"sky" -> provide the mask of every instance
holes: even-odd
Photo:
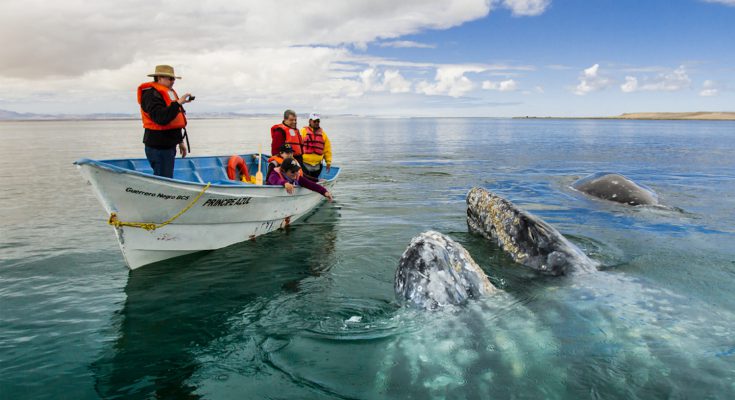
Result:
[[[173,87],[181,94],[189,91],[198,98],[186,107],[189,112],[281,113],[288,108],[304,113],[410,117],[609,116],[632,112],[735,111],[735,0],[272,0],[268,1],[206,0],[63,0],[3,0],[0,4],[0,110],[54,114],[137,113],[136,89],[159,64],[171,64],[181,78]]]

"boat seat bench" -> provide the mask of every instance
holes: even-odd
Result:
[[[229,156],[221,157],[204,157],[200,158],[196,157],[183,159],[179,158],[175,159],[174,174],[173,179],[204,184],[208,183],[220,185],[247,185],[247,183],[231,180],[227,176],[226,169]],[[127,159],[125,160],[109,160],[111,164],[127,169],[133,170],[144,173],[152,174],[152,170],[147,159]],[[251,175],[255,175],[257,171],[257,160],[251,156],[241,156],[245,161]]]

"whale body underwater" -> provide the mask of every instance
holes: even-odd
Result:
[[[571,187],[578,191],[597,198],[633,206],[644,205],[658,205],[659,203],[657,194],[651,189],[636,183],[625,176],[615,173],[600,172],[589,175],[574,182]]]
[[[548,224],[505,199],[481,188],[473,188],[467,195],[467,221],[469,230],[494,241],[518,263],[545,274],[563,274],[586,272],[569,279],[545,279],[542,286],[520,295],[494,288],[466,250],[451,239],[437,232],[426,232],[413,239],[401,258],[395,280],[396,297],[412,320],[419,319],[421,327],[398,335],[388,343],[375,384],[382,394],[407,383],[425,392],[423,398],[512,398],[522,389],[537,390],[528,398],[585,398],[593,391],[601,397],[646,398],[650,397],[715,398],[734,398],[735,386],[732,374],[732,333],[735,316],[728,310],[713,308],[707,303],[681,294],[639,276],[619,273],[595,273],[597,264]],[[444,305],[462,305],[462,313],[450,308],[442,312]],[[417,316],[412,308],[436,311]],[[693,383],[704,370],[703,384]]]

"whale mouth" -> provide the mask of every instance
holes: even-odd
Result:
[[[467,206],[467,221],[468,227],[470,232],[477,233],[482,233],[481,226],[481,219],[479,214],[475,211],[475,207],[471,207]]]
[[[492,203],[492,195],[483,189],[474,186],[468,193],[466,198],[467,208],[467,218],[468,230],[472,233],[480,234],[488,239],[494,239],[496,228],[495,224],[491,222],[489,227],[485,226],[491,210],[494,206]],[[487,228],[491,229],[488,232]]]
[[[518,264],[528,267],[543,275],[559,276],[568,274],[576,270],[591,270],[595,263],[588,259],[586,255],[548,223],[518,207],[510,201],[483,188],[474,187],[467,194],[467,223],[470,232],[478,234],[494,242]]]

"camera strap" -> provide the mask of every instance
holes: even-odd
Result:
[[[189,141],[187,129],[184,126],[183,131],[184,129],[184,134],[183,136],[186,141],[187,151],[187,153],[191,153],[191,149]]]

